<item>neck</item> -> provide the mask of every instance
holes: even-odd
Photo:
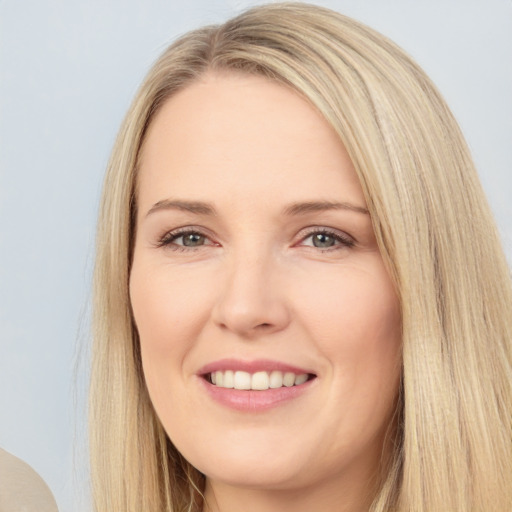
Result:
[[[246,512],[281,512],[285,511],[302,512],[310,512],[314,510],[325,512],[368,512],[371,504],[375,486],[367,482],[358,484],[343,485],[338,478],[320,485],[290,489],[255,489],[233,486],[222,482],[207,480],[205,491],[205,504],[202,512],[238,512],[242,510]]]

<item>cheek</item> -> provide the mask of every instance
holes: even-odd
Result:
[[[322,412],[324,435],[331,435],[333,441],[322,455],[327,460],[333,454],[359,453],[368,450],[368,453],[379,453],[396,406],[396,399],[401,375],[401,316],[399,302],[391,282],[383,268],[377,266],[371,272],[363,272],[353,268],[336,275],[335,280],[332,275],[323,281],[324,286],[316,286],[308,295],[303,292],[303,320],[312,334],[310,338],[315,341],[318,350],[328,362],[326,373],[330,384],[325,401],[331,405]],[[322,284],[322,279],[315,280],[318,285]]]
[[[330,272],[328,276],[316,275],[315,286],[294,292],[301,298],[302,322],[320,351],[330,363],[330,371],[343,381],[343,388],[360,396],[360,391],[371,390],[376,397],[379,393],[379,388],[388,388],[390,393],[396,390],[401,364],[401,316],[399,302],[393,286],[379,258],[373,266],[367,265],[364,271],[353,267],[344,269],[338,273]]]
[[[175,416],[177,411],[190,408],[193,404],[183,403],[182,395],[179,391],[190,376],[190,368],[186,363],[188,354],[194,349],[195,343],[209,317],[209,306],[212,300],[211,295],[216,286],[205,286],[206,282],[213,285],[211,271],[209,277],[199,269],[189,272],[182,271],[178,272],[161,265],[148,262],[142,258],[134,261],[130,277],[130,298],[135,322],[139,335],[141,355],[144,377],[152,402],[158,415],[164,424],[168,425],[171,414]]]
[[[356,268],[345,268],[338,272],[330,272],[323,276],[317,272],[314,280],[299,288],[294,292],[301,302],[300,308],[314,331],[318,333],[320,340],[328,344],[330,339],[339,349],[338,340],[343,340],[341,343],[359,346],[374,342],[385,344],[399,337],[401,324],[399,303],[391,282],[383,268],[376,264],[374,269],[364,271]]]
[[[189,300],[179,300],[179,295],[176,291],[176,284],[171,281],[162,273],[136,260],[133,265],[130,277],[130,297],[133,314],[139,337],[142,362],[145,380],[152,400],[158,412],[160,402],[166,394],[166,389],[170,386],[170,381],[179,369],[180,363],[184,356],[185,346],[179,341],[183,336],[183,330],[188,312],[187,307]]]
[[[187,349],[185,339],[190,338],[199,332],[206,317],[206,308],[201,305],[207,300],[207,290],[199,287],[200,279],[192,280],[186,278],[183,273],[164,271],[146,266],[143,272],[138,265],[134,264],[130,279],[130,296],[132,308],[140,339],[143,352],[156,357],[167,357],[175,355],[176,351]]]

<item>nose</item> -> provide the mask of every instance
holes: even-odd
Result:
[[[213,320],[222,329],[230,331],[241,337],[249,339],[278,332],[286,328],[290,321],[290,311],[285,287],[278,268],[272,261],[270,257],[241,255],[234,261],[226,262],[226,269],[212,313]]]

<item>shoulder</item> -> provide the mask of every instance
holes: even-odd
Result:
[[[0,448],[0,512],[57,512],[57,506],[54,498],[49,488],[42,478],[27,464],[20,459]]]

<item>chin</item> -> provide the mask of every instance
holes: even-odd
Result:
[[[304,474],[304,468],[300,471],[297,467],[293,468],[289,465],[285,463],[279,463],[263,461],[261,457],[256,461],[245,461],[238,459],[233,466],[230,462],[222,463],[219,460],[217,464],[206,464],[203,470],[199,470],[210,480],[235,487],[241,487],[253,489],[280,490],[288,490],[301,485],[299,482],[299,477]]]
[[[202,449],[197,445],[193,453],[182,453],[190,463],[210,480],[222,482],[229,485],[240,487],[276,489],[286,489],[297,484],[299,477],[308,474],[308,456],[296,447],[289,446],[283,451],[283,443],[272,443],[267,439],[265,443],[241,441],[237,442],[229,441],[221,441]]]

